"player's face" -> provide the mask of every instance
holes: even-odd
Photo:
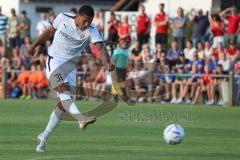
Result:
[[[94,17],[89,17],[85,15],[79,15],[79,13],[76,17],[76,21],[75,21],[78,28],[81,28],[79,29],[84,30],[88,28],[92,22],[93,18]]]

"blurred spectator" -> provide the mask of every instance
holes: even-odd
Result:
[[[235,44],[237,44],[238,35],[240,31],[240,17],[237,13],[237,9],[234,7],[229,7],[231,8],[227,8],[224,10],[219,14],[222,19],[226,19],[228,24],[227,31],[228,36],[229,34],[230,41],[231,41]]]
[[[8,21],[8,17],[2,14],[2,10],[0,5],[0,38],[4,46],[5,44],[6,46],[6,37],[7,27]]]
[[[23,64],[22,59],[20,56],[19,49],[15,48],[11,50],[13,51],[12,52],[13,56],[11,57],[12,67],[17,70],[21,68],[22,64]],[[24,68],[25,66],[25,71],[27,69],[25,65]]]
[[[193,45],[196,49],[197,45],[197,43],[200,42],[204,43],[207,37],[207,33],[206,33],[210,23],[209,24],[208,16],[203,15],[203,13],[202,9],[200,9],[191,17],[191,21],[192,20],[194,24],[193,29]]]
[[[104,16],[103,12],[99,11],[96,11],[94,18],[92,22],[92,23],[96,25],[97,28],[103,37],[104,29]]]
[[[210,42],[209,41],[205,41],[204,52],[204,57],[207,59],[209,59],[211,55],[211,51],[212,51]]]
[[[186,31],[185,30],[187,26],[188,19],[185,15],[184,17],[184,12],[183,8],[179,7],[177,11],[178,16],[172,19],[171,21],[172,35],[175,41],[177,41],[179,45],[179,49],[182,51],[183,50],[185,45],[184,43],[186,35]]]
[[[25,36],[24,39],[23,43],[20,48],[20,55],[24,57],[30,56],[27,54],[27,52],[31,45],[32,44],[31,39],[29,36]]]
[[[78,13],[76,8],[72,8],[71,7],[70,12],[76,15]]]
[[[172,85],[172,99],[170,103],[175,104],[176,104],[181,101],[182,101],[182,98],[181,97],[184,92],[185,86],[186,86],[187,78],[186,76],[181,75],[177,75],[175,78],[175,80],[173,84]],[[178,73],[176,74],[186,74],[184,67],[184,65],[180,65],[178,69]],[[177,98],[177,95],[179,95],[179,98]]]
[[[178,59],[181,52],[178,46],[178,43],[175,41],[174,40],[171,44],[171,48],[169,49],[167,53],[167,57],[171,62],[174,66],[175,65],[177,60]]]
[[[54,20],[55,20],[56,16],[54,12],[52,11],[54,10],[50,10],[48,13],[48,18],[51,25],[52,25]]]
[[[231,61],[233,61],[235,57],[237,52],[237,48],[236,44],[235,44],[232,42],[231,41],[227,50],[227,56],[229,57]]]
[[[165,47],[167,47],[168,35],[168,17],[164,10],[164,5],[162,2],[159,6],[160,11],[155,17],[154,24],[155,22],[156,30],[155,41],[155,45],[160,44],[164,46]]]
[[[142,5],[140,5],[139,8],[138,12],[139,11],[138,15],[139,14],[137,18],[137,37],[139,41],[141,46],[143,45],[141,44],[148,43],[150,34],[151,24],[149,17],[146,15],[145,11],[145,7]]]
[[[218,56],[216,54],[212,54],[210,59],[207,61],[207,65],[208,65],[210,70],[215,74],[216,72],[217,67],[218,63]]]
[[[20,87],[22,91],[22,96],[21,94],[20,99],[30,99],[32,98],[31,93],[31,89],[29,83],[29,78],[30,74],[27,70],[26,66],[22,65],[21,68],[21,72],[18,76],[18,79],[17,80]]]
[[[213,34],[213,43],[212,47],[215,48],[216,48],[218,43],[221,42],[223,45],[224,43],[224,23],[219,16],[220,15],[212,15],[210,26],[212,34]]]
[[[222,57],[220,58],[222,59],[220,59],[218,64],[221,64],[223,67],[223,71],[228,72],[231,70],[232,70],[232,63],[230,59],[228,58],[226,53],[223,53]]]
[[[129,24],[128,20],[128,16],[127,15],[123,17],[123,20],[120,24],[118,30],[119,37],[119,41],[123,40],[127,41],[131,41],[131,36],[132,28],[131,30],[132,26]]]
[[[3,43],[1,39],[0,40],[0,61],[2,57],[6,57],[6,47]]]
[[[204,72],[200,80],[200,84],[201,85],[197,86],[195,95],[193,99],[192,104],[196,104],[198,100],[200,95],[205,92],[207,93],[208,101],[207,99],[206,104],[212,104],[214,102],[213,87],[212,82],[213,84],[213,78],[211,76],[211,71],[210,71],[208,66],[206,65],[204,68]]]
[[[131,61],[135,64],[134,65],[137,63],[140,63],[142,58],[141,55],[142,57],[141,53],[140,44],[138,40],[137,39],[134,43],[134,47],[131,51],[130,60]]]
[[[152,66],[151,68],[153,62],[155,61],[155,57],[154,57],[152,52],[148,44],[144,44],[142,47],[141,55],[142,59],[141,61],[143,62],[144,68],[144,69],[148,70],[152,70]]]
[[[15,9],[11,9],[11,17],[9,18],[8,25],[8,36],[10,44],[10,46],[11,48],[20,47],[19,29],[18,28],[20,24],[19,21],[18,17],[17,17]]]
[[[24,39],[25,36],[29,36],[30,38],[30,32],[31,22],[29,18],[28,19],[26,11],[22,11],[21,14],[20,18],[19,19],[19,24],[18,29],[19,31],[21,44],[23,43]]]
[[[111,12],[110,16],[110,20],[108,22],[108,40],[116,43],[118,42],[118,36],[119,38],[118,33],[118,29],[120,22],[120,21],[116,19],[115,14],[114,12]]]
[[[184,50],[183,52],[185,56],[185,58],[189,60],[193,60],[193,54],[196,50],[197,49],[193,47],[193,44],[191,40],[188,40],[187,43],[186,47],[187,46]]]
[[[36,27],[37,31],[37,36],[40,36],[45,30],[51,26],[50,22],[47,20],[47,17],[45,13],[41,13],[40,16],[41,20],[38,22]]]
[[[193,60],[190,61],[189,64],[192,69],[192,66],[196,64],[198,66],[199,65],[203,67],[204,65],[204,61],[203,60],[199,58],[199,55],[197,51],[196,50],[193,54]]]
[[[198,56],[200,59],[204,59],[205,58],[204,47],[203,43],[200,41],[197,43],[197,46]]]

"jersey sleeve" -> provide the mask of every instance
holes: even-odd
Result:
[[[92,26],[91,30],[90,31],[90,39],[91,43],[102,42],[103,40],[101,35],[100,34],[100,33],[96,27],[97,26]]]
[[[56,30],[60,24],[61,23],[63,18],[61,17],[63,16],[62,13],[58,15],[53,22],[53,26]]]

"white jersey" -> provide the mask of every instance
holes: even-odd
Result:
[[[92,43],[101,42],[103,41],[101,36],[95,25],[91,24],[87,29],[83,30],[81,30],[77,27],[76,26],[74,21],[75,15],[71,13],[60,13],[56,18],[53,23],[53,26],[56,30],[52,44],[48,49],[48,53],[50,56],[66,60],[69,60],[77,57],[81,55],[82,50],[91,42]]]

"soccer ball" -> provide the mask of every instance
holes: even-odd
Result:
[[[164,129],[163,136],[166,142],[169,144],[173,145],[178,144],[182,142],[185,135],[185,133],[183,127],[177,124],[171,124],[169,125]]]

